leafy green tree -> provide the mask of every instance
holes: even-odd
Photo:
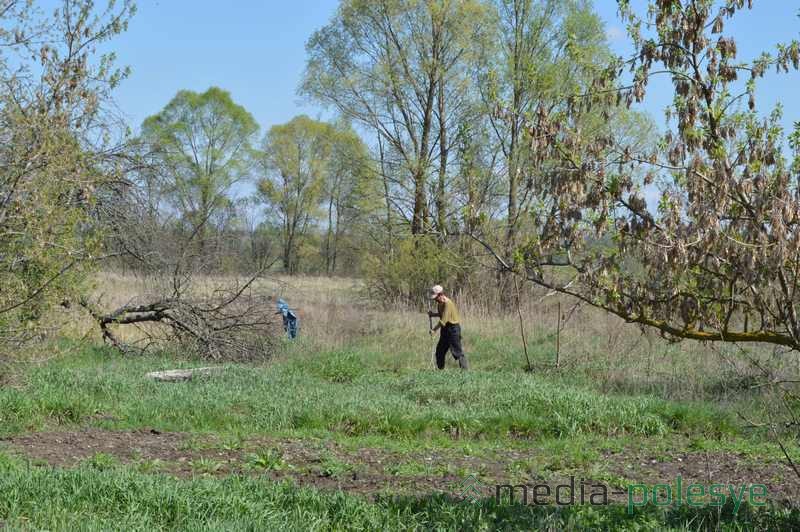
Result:
[[[306,116],[298,116],[286,124],[274,126],[268,132],[263,142],[263,154],[259,161],[264,175],[258,184],[258,195],[264,203],[272,208],[272,213],[281,227],[283,250],[282,256],[284,269],[287,273],[296,273],[298,265],[298,250],[311,227],[319,215],[319,209],[325,185],[325,179],[332,152],[333,129],[331,125],[311,119]]]
[[[64,0],[50,16],[42,16],[30,2],[0,1],[0,333],[3,339],[23,337],[35,328],[39,319],[52,304],[80,295],[86,274],[92,270],[102,253],[100,231],[95,218],[104,187],[118,178],[121,170],[119,162],[120,147],[110,140],[120,133],[105,115],[111,91],[128,73],[114,67],[113,56],[99,56],[97,48],[125,30],[135,10],[133,4],[127,1],[100,11],[89,0]]]
[[[371,189],[375,182],[367,148],[348,123],[341,121],[334,124],[312,120],[306,116],[298,116],[286,124],[272,127],[265,137],[261,165],[264,175],[258,186],[258,198],[272,210],[268,211],[280,227],[283,246],[283,262],[285,270],[290,273],[298,271],[301,255],[308,255],[311,228],[320,228],[323,267],[327,274],[335,273],[342,240],[358,221],[373,209],[369,203],[375,199]]]
[[[393,191],[386,187],[386,203],[394,206],[409,220],[411,232],[417,234],[430,230],[429,179],[438,152],[438,179],[433,189],[439,214],[436,225],[444,226],[445,192],[449,145],[456,141],[447,137],[448,128],[458,127],[452,117],[459,112],[464,88],[458,81],[463,79],[465,54],[482,37],[484,6],[481,2],[446,0],[344,0],[331,23],[314,34],[307,45],[309,59],[301,91],[318,101],[334,108],[343,116],[365,127],[378,138],[384,171],[392,174],[385,183],[397,179]]]
[[[611,56],[606,40],[603,24],[589,2],[581,0],[493,0],[496,16],[492,34],[497,37],[484,41],[487,45],[477,59],[478,86],[487,109],[486,115],[495,141],[500,152],[506,187],[505,195],[507,212],[505,246],[507,250],[513,249],[521,220],[536,198],[536,179],[548,178],[541,164],[531,164],[535,153],[525,125],[540,109],[552,114],[564,109],[569,96],[584,91],[596,67],[608,62]]]
[[[152,155],[163,167],[163,186],[173,206],[190,232],[197,232],[199,251],[202,256],[207,244],[208,229],[221,220],[230,204],[230,192],[233,185],[248,176],[252,166],[252,144],[258,129],[256,121],[245,108],[235,103],[228,92],[215,86],[202,93],[182,90],[157,114],[147,118],[142,125],[142,138],[149,148]]]
[[[331,158],[327,168],[323,194],[324,208],[326,212],[326,227],[323,248],[323,255],[326,274],[331,275],[336,272],[342,242],[347,233],[352,233],[360,222],[365,221],[372,211],[377,196],[375,176],[367,147],[347,123],[336,123],[331,140]]]

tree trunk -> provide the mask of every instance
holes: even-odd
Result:
[[[393,245],[393,235],[392,224],[391,205],[389,185],[385,156],[382,139],[379,134],[378,141],[381,171],[383,182],[384,193],[386,205],[386,220],[387,242],[387,251],[391,252]]]
[[[428,84],[424,106],[424,110],[421,139],[417,156],[417,166],[414,177],[415,190],[414,203],[414,210],[412,222],[412,234],[422,234],[427,230],[429,213],[426,196],[427,174],[427,169],[429,161],[429,147],[435,101],[437,82],[436,65],[434,65],[428,77]],[[439,39],[439,32],[434,29],[433,40],[434,58],[438,58]]]
[[[518,217],[519,162],[519,138],[521,130],[520,123],[524,112],[522,108],[525,88],[523,84],[525,53],[524,41],[525,37],[525,27],[530,7],[528,0],[515,0],[514,7],[514,38],[512,52],[512,92],[511,127],[507,158],[508,194],[506,245],[506,254],[510,256],[515,245]]]
[[[326,234],[325,253],[325,257],[326,275],[330,276],[332,273],[332,250],[333,228],[333,214],[332,216],[334,199],[333,192],[329,198],[328,207],[328,225]]]
[[[446,115],[445,117],[446,106],[444,90],[444,74],[440,73],[438,84],[438,102],[439,124],[439,148],[440,159],[437,188],[436,206],[437,210],[437,229],[443,237],[446,235],[446,218],[445,183],[447,167],[448,152],[446,124]]]
[[[289,231],[285,236],[285,240],[283,252],[283,262],[284,272],[290,275],[294,274],[293,273],[292,255],[293,249],[293,234]]]

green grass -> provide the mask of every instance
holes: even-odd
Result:
[[[82,356],[60,359],[27,372],[25,387],[0,389],[0,430],[6,434],[42,429],[47,426],[81,424],[98,417],[97,425],[118,429],[150,426],[161,430],[243,435],[288,431],[302,432],[325,431],[353,436],[376,435],[405,439],[494,439],[511,437],[535,440],[590,435],[614,436],[623,435],[662,436],[675,432],[711,437],[735,434],[736,426],[732,416],[709,405],[669,402],[650,396],[612,396],[574,385],[563,384],[547,377],[516,372],[441,372],[423,371],[387,372],[369,366],[368,353],[344,352],[323,353],[264,366],[231,366],[219,377],[173,385],[153,382],[145,378],[145,372],[181,364],[162,358],[121,359],[103,350],[89,349]]]
[[[322,492],[297,487],[289,483],[276,483],[257,477],[230,476],[220,479],[199,477],[189,480],[140,473],[128,468],[98,468],[85,466],[70,470],[35,468],[0,456],[0,514],[7,529],[152,530],[475,530],[561,529],[628,530],[666,529],[683,530],[747,530],[788,529],[800,525],[800,512],[784,510],[756,511],[744,506],[734,520],[729,507],[719,511],[678,508],[662,511],[649,507],[629,515],[625,506],[591,507],[542,507],[500,504],[489,498],[476,503],[460,502],[441,495],[418,497],[382,497],[372,501],[338,492]]]
[[[544,507],[499,505],[490,499],[471,505],[434,493],[368,499],[339,492],[320,491],[268,480],[268,474],[297,472],[277,447],[248,448],[248,438],[290,435],[316,444],[329,438],[345,449],[380,448],[406,457],[383,467],[389,477],[482,474],[445,463],[420,463],[420,452],[490,457],[502,461],[509,450],[536,449],[535,457],[508,461],[506,471],[514,479],[535,473],[542,478],[578,474],[620,485],[626,481],[603,470],[603,450],[643,449],[656,457],[675,449],[742,451],[763,460],[780,460],[780,451],[742,427],[731,409],[708,402],[669,401],[645,393],[606,394],[579,375],[554,372],[530,374],[487,361],[477,364],[478,372],[436,371],[391,363],[365,346],[329,351],[311,351],[312,344],[298,342],[277,360],[261,365],[228,365],[220,376],[173,384],[150,382],[144,373],[160,369],[196,366],[198,362],[165,355],[126,359],[100,347],[82,347],[38,365],[21,363],[14,367],[16,386],[0,388],[0,436],[90,426],[124,430],[146,427],[187,433],[186,450],[217,449],[243,453],[244,475],[223,474],[223,462],[201,456],[188,463],[195,478],[179,479],[159,474],[165,464],[157,460],[142,460],[126,465],[100,452],[71,469],[36,468],[23,460],[0,454],[0,523],[11,529],[247,530],[282,529],[422,530],[577,529],[649,530],[665,524],[674,529],[749,530],[800,527],[799,512],[772,508],[757,511],[747,506],[734,519],[729,510],[648,507],[629,516],[625,507]],[[337,480],[359,472],[359,466],[331,452],[323,454],[311,473]]]

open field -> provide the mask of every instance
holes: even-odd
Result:
[[[800,531],[800,106],[794,92],[800,70],[797,3],[746,0],[316,0],[304,2],[138,2],[134,0],[0,0],[0,531],[415,530]]]
[[[465,345],[473,370],[463,374],[450,358],[446,372],[433,372],[426,316],[417,312],[383,309],[367,300],[357,281],[292,278],[274,282],[274,291],[301,310],[301,339],[284,343],[272,359],[253,364],[226,364],[222,375],[179,383],[154,383],[143,376],[150,371],[207,364],[173,352],[127,359],[101,346],[77,313],[69,327],[72,339],[53,340],[0,366],[0,525],[10,529],[328,529],[647,529],[662,526],[678,529],[800,529],[800,511],[792,508],[800,483],[766,433],[743,419],[761,419],[769,405],[754,387],[745,359],[775,359],[771,352],[714,348],[694,343],[670,345],[593,311],[578,309],[560,334],[562,368],[554,368],[555,301],[530,297],[523,313],[534,372],[527,372],[515,314],[489,315],[464,297]],[[688,483],[767,486],[767,507],[683,506],[628,508],[626,485],[672,483],[679,476]],[[572,477],[623,491],[609,496],[609,506],[512,504],[494,501],[494,485],[510,483],[556,487]],[[114,303],[124,302],[129,279],[106,275],[97,290],[113,294]],[[464,500],[464,481],[478,480],[478,501]],[[780,362],[790,368],[797,359]]]

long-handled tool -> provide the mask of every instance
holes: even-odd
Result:
[[[431,307],[430,309],[430,303],[428,304],[429,330],[429,334],[432,338],[434,335],[432,334],[433,330],[433,324],[432,317],[430,313]],[[434,343],[432,352],[431,361],[434,368],[437,368],[436,361],[436,343]]]

